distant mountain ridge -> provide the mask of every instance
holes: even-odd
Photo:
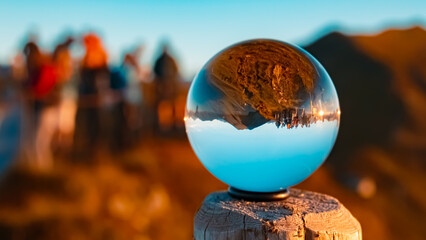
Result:
[[[376,36],[357,36],[353,38],[355,43],[359,45],[363,50],[370,53],[372,57],[385,64],[392,70],[393,80],[393,88],[404,103],[410,120],[410,129],[426,137],[426,126],[425,122],[426,116],[426,30],[420,27],[414,27],[406,30],[388,30]],[[425,139],[421,140],[426,144]]]
[[[341,105],[341,125],[336,144],[326,163],[342,184],[358,192],[358,184],[364,178],[374,179],[377,189],[376,195],[364,203],[368,209],[385,223],[389,236],[377,236],[373,239],[424,239],[426,232],[424,225],[426,217],[426,150],[426,31],[421,26],[400,30],[388,30],[376,35],[360,36],[349,36],[335,32],[326,35],[304,48],[322,63],[335,84]],[[366,236],[373,236],[375,230],[367,224],[362,226]]]
[[[404,30],[389,30],[377,35],[369,36],[347,36],[337,32],[333,32],[319,39],[305,48],[322,63],[330,75],[337,89],[342,109],[342,119],[338,142],[335,149],[339,158],[346,158],[346,154],[363,145],[375,144],[386,146],[393,140],[396,132],[403,128],[405,133],[416,140],[420,148],[426,147],[426,125],[424,121],[426,117],[426,31],[418,26]],[[410,140],[404,143],[409,144]]]

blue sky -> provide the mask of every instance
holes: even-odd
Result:
[[[41,45],[47,49],[51,48],[62,34],[69,32],[80,34],[89,30],[94,30],[101,34],[109,51],[112,62],[117,62],[120,58],[122,51],[143,42],[146,46],[143,62],[152,62],[161,40],[168,39],[181,64],[184,74],[188,76],[194,73],[212,56],[218,51],[233,43],[252,38],[272,38],[299,44],[308,43],[331,29],[339,29],[349,34],[378,32],[388,27],[406,27],[414,24],[426,26],[426,0],[389,1],[359,0],[354,2],[325,0],[298,0],[264,1],[236,0],[195,1],[183,0],[132,1],[86,0],[62,1],[58,0],[18,1],[0,0],[0,63],[7,63],[15,51],[21,48],[29,31],[37,34]]]

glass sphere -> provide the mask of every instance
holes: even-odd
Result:
[[[308,177],[323,163],[333,147],[338,131],[340,119],[340,110],[338,97],[334,86],[328,74],[319,62],[307,52],[296,46],[280,41],[259,39],[241,42],[224,49],[207,62],[192,82],[188,95],[185,116],[186,131],[190,142],[197,156],[207,169],[217,178],[236,189],[254,192],[272,192],[279,191],[299,183]]]

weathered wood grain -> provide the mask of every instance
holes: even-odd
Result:
[[[247,240],[256,239],[275,239],[342,240],[362,240],[361,227],[359,223],[343,205],[336,199],[327,195],[306,191],[291,189],[290,197],[282,201],[272,202],[253,202],[236,199],[228,195],[227,192],[214,192],[207,196],[198,212],[196,213],[194,221],[194,239],[199,240],[204,239],[208,240],[237,239],[243,239]]]

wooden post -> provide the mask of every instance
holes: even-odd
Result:
[[[361,227],[359,223],[343,205],[336,199],[327,195],[294,189],[290,189],[290,196],[286,199],[282,201],[272,202],[255,202],[240,200],[233,198],[226,192],[214,192],[207,196],[198,212],[196,213],[194,221],[194,238],[197,240],[209,240],[242,239],[248,240],[255,239],[266,239],[329,240],[362,240]]]

